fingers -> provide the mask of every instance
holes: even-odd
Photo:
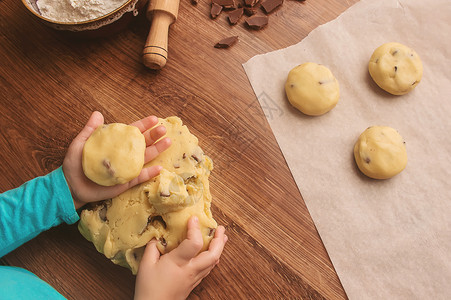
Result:
[[[135,178],[127,183],[127,189],[144,182],[149,180],[154,177],[158,175],[162,169],[162,167],[160,166],[150,166],[152,167],[143,168],[139,176]]]
[[[156,143],[146,148],[145,155],[145,163],[146,163],[152,160],[165,150],[171,145],[171,140],[167,137],[162,139]]]
[[[143,134],[145,137],[146,142],[146,146],[150,146],[153,144],[166,134],[167,130],[166,129],[163,125],[161,125],[154,128],[143,133]]]
[[[152,265],[158,262],[160,257],[160,253],[157,247],[157,240],[153,239],[146,245],[146,246],[141,262],[141,264],[150,264]]]
[[[88,121],[85,126],[82,130],[77,136],[74,140],[84,143],[89,138],[96,128],[104,124],[104,119],[103,115],[99,112],[98,111],[94,111],[91,115]]]
[[[174,256],[174,260],[175,260],[177,264],[181,265],[185,264],[195,257],[196,257],[199,252],[203,246],[203,240],[197,216],[192,216],[188,221],[188,226],[187,237],[177,248],[173,250],[170,254]]]
[[[214,237],[210,243],[208,251],[203,252],[198,255],[195,259],[194,263],[199,270],[207,269],[212,268],[217,264],[222,253],[226,242],[227,242],[228,238],[225,234],[225,229],[222,225],[217,227]]]
[[[131,124],[130,125],[137,127],[143,133],[147,130],[155,126],[158,122],[158,118],[155,116],[149,116],[147,117],[142,119]]]

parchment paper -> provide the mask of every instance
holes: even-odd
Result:
[[[291,47],[255,57],[243,65],[256,95],[263,109],[346,292],[350,299],[451,299],[451,291],[451,137],[451,1],[447,0],[376,0],[362,0],[334,20],[314,30],[301,42]],[[361,174],[354,163],[353,146],[361,132],[371,125],[386,125],[397,129],[406,141],[409,162],[403,172],[389,180],[372,180]],[[290,106],[284,92],[284,83],[291,68],[308,61],[325,64],[340,82],[340,101],[331,112],[319,117],[307,117]],[[413,92],[403,96],[392,96],[375,86],[368,73],[367,64],[372,53],[381,44],[394,41],[399,42],[414,48],[422,59],[424,68],[423,79]]]

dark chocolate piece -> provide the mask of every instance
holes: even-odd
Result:
[[[212,3],[210,14],[213,19],[217,18],[222,11],[222,6],[216,3]]]
[[[236,4],[235,0],[212,0],[212,4],[215,3],[221,6],[226,9],[229,9],[237,7]]]
[[[251,7],[255,6],[255,4],[257,4],[259,0],[245,0],[245,5]]]
[[[215,45],[214,47],[217,48],[228,48],[233,45],[238,41],[238,36],[230,36],[232,37],[228,37],[224,39],[223,39],[216,44]]]
[[[283,1],[284,0],[264,0],[261,4],[261,5],[266,13],[268,14],[275,10],[275,9],[281,5],[282,5]]]
[[[247,16],[251,16],[256,14],[257,12],[257,8],[251,7],[244,7],[244,12]]]
[[[231,25],[233,25],[237,24],[241,17],[242,17],[244,10],[243,8],[239,8],[232,11],[228,14],[228,19]]]
[[[266,26],[268,23],[268,19],[270,19],[266,16],[260,15],[255,15],[246,19],[246,22],[248,26],[252,29],[257,30],[259,30]]]

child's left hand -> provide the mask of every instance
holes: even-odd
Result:
[[[94,111],[83,129],[72,142],[69,147],[62,166],[65,177],[73,197],[75,208],[77,209],[89,202],[94,202],[114,197],[134,186],[143,182],[147,181],[153,177],[158,175],[162,167],[160,166],[154,166],[147,168],[143,168],[139,176],[127,183],[108,187],[98,185],[87,178],[83,172],[82,165],[82,153],[84,145],[87,140],[97,127],[103,125],[104,120],[103,116],[100,112]],[[147,163],[155,158],[170,146],[171,142],[169,138],[164,138],[156,143],[166,132],[165,126],[158,126],[149,131],[147,131],[158,123],[158,118],[154,116],[150,116],[129,125],[137,126],[144,135],[146,140],[145,163]]]

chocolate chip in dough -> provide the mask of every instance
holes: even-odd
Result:
[[[157,225],[159,224],[164,228],[166,229],[167,226],[166,223],[162,217],[163,216],[157,215],[153,216],[149,216],[148,220],[148,224],[152,224],[155,227],[159,226]]]
[[[209,228],[209,232],[208,236],[211,236],[209,237],[214,236],[216,229],[214,228]]]
[[[161,237],[159,240],[159,241],[163,247],[166,247],[167,245],[167,240],[166,242],[165,238]]]
[[[160,197],[169,197],[172,195],[168,192],[160,192]]]
[[[99,218],[104,222],[108,221],[107,220],[107,207],[105,204],[99,211]]]
[[[103,163],[103,164],[107,169],[108,173],[112,176],[114,176],[115,172],[116,171],[112,168],[111,163],[108,159],[104,159],[102,163]]]

